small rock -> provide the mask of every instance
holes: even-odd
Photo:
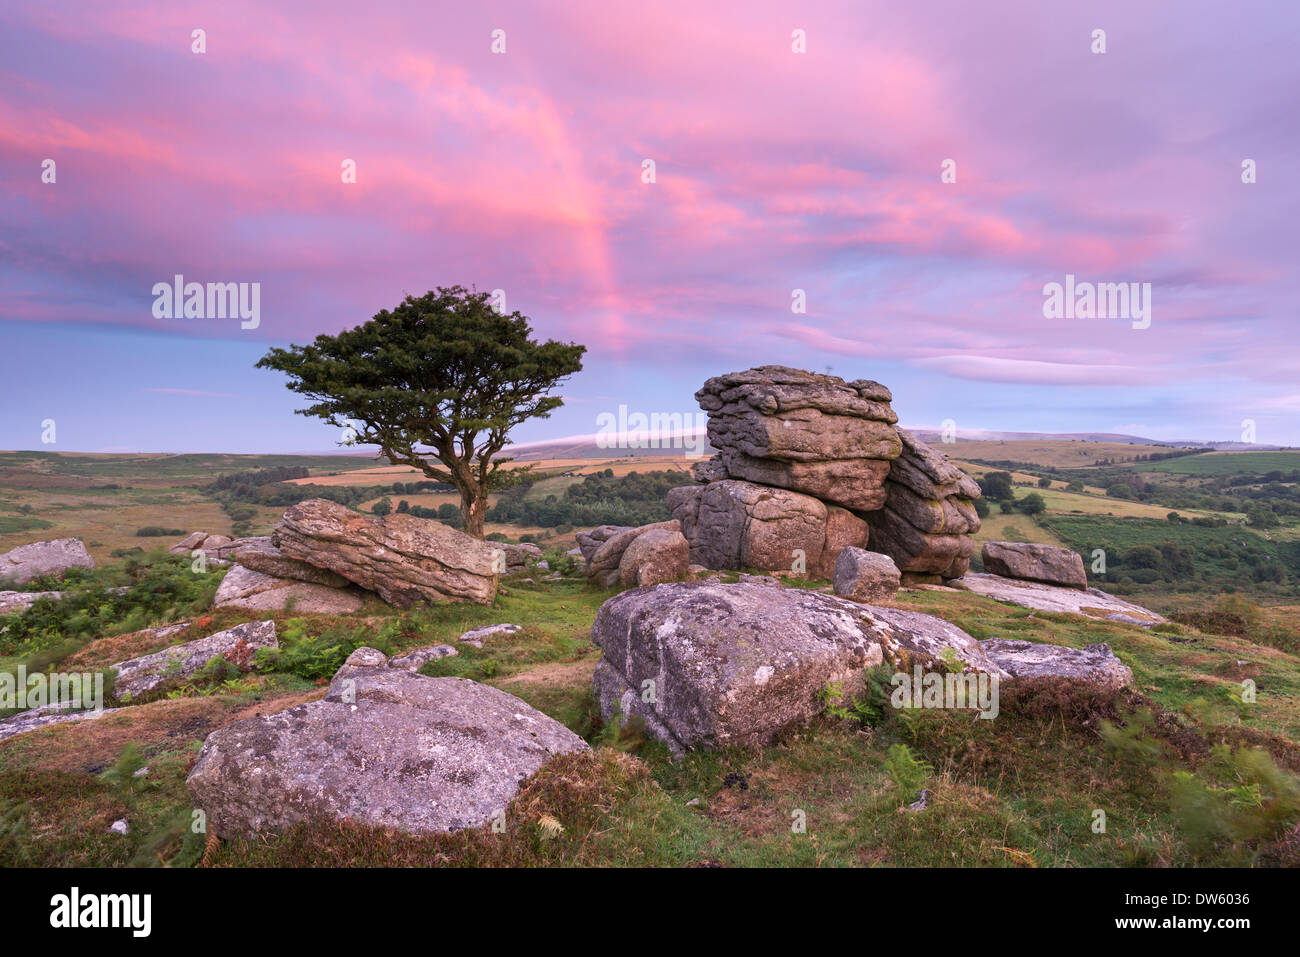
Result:
[[[834,593],[855,601],[869,602],[890,599],[896,594],[900,586],[901,574],[893,559],[884,554],[850,546],[842,549],[836,564],[834,576]]]
[[[481,648],[483,641],[487,638],[497,635],[513,634],[521,630],[521,626],[509,623],[498,624],[476,627],[462,634],[457,640],[462,643],[468,644]]]
[[[125,835],[129,833],[130,828],[127,820],[124,818],[116,821],[109,828],[110,832],[116,833],[120,835]]]
[[[402,669],[410,671],[417,671],[427,663],[445,657],[459,656],[458,650],[447,643],[416,649],[401,656],[390,659],[388,663],[389,667]]]
[[[987,573],[1012,578],[1082,589],[1087,589],[1087,580],[1081,556],[1070,549],[1046,544],[993,541],[984,543],[981,552],[982,562]]]

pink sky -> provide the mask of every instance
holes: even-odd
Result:
[[[0,316],[28,354],[0,370],[22,394],[0,427],[0,446],[31,448],[29,419],[55,400],[38,385],[71,374],[87,388],[87,405],[59,401],[108,445],[166,446],[195,415],[223,443],[218,399],[259,401],[281,385],[250,366],[261,349],[354,325],[409,293],[457,283],[504,291],[542,334],[586,343],[588,367],[564,390],[576,398],[551,433],[582,432],[596,405],[688,410],[697,384],[715,373],[772,361],[880,379],[895,389],[905,421],[1044,431],[1144,429],[1155,438],[1236,439],[1242,418],[1257,420],[1259,442],[1300,442],[1295,323],[1299,8],[1293,3],[1134,3],[544,4],[464,4],[168,3],[8,3],[0,13]],[[262,325],[153,319],[151,286],[180,272],[193,281],[260,281]],[[1043,286],[1070,273],[1085,281],[1152,283],[1152,324],[1043,318]],[[163,360],[125,396],[95,375],[107,358],[138,362],[142,341]],[[57,183],[40,182],[44,158],[57,160]],[[794,288],[807,291],[807,314],[791,313]],[[356,160],[357,183],[340,182],[342,160]],[[1258,183],[1241,183],[1241,162],[1258,163]],[[1089,51],[1095,28],[1107,31],[1107,53]],[[207,53],[191,52],[193,29],[206,30]],[[939,181],[944,159],[956,161],[957,183]],[[507,53],[491,53],[492,30],[505,30]],[[317,442],[269,434],[266,447]],[[791,51],[794,29],[806,31],[807,53]],[[644,159],[656,162],[656,183],[641,182]],[[94,337],[93,357],[68,336]]]

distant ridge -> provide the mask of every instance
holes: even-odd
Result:
[[[1066,433],[1018,432],[972,429],[957,429],[957,441],[1063,441],[1128,444],[1174,448],[1194,448],[1221,451],[1274,451],[1288,447],[1268,444],[1253,444],[1234,441],[1182,441],[1160,440],[1122,433]],[[594,433],[511,445],[502,453],[521,461],[548,459],[605,459],[663,455],[684,450],[680,440],[662,440],[659,448],[605,448],[597,444],[597,437]],[[938,443],[941,437],[941,430],[935,427],[904,424],[905,428],[927,443]],[[374,458],[374,450],[340,449],[286,454],[359,456]],[[712,455],[715,450],[705,441],[702,448],[703,456]]]

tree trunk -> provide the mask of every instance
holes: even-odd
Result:
[[[462,490],[461,495],[461,507],[463,526],[463,531],[472,537],[483,540],[485,536],[484,524],[487,507],[487,501],[486,497]]]

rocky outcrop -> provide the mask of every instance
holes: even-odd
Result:
[[[829,578],[844,547],[869,548],[893,559],[904,583],[937,582],[966,573],[980,522],[973,503],[981,494],[977,483],[937,452],[897,426],[890,390],[871,380],[852,381],[776,366],[766,366],[711,378],[695,396],[709,415],[709,439],[718,454],[693,469],[699,485],[670,490],[667,502],[691,548],[691,562],[719,570],[749,567]],[[591,530],[588,540],[618,535],[615,531]],[[580,533],[579,546],[589,552]]]
[[[339,588],[287,578],[279,578],[235,564],[226,574],[214,597],[214,607],[231,607],[260,612],[284,610],[290,608],[297,612],[327,614],[347,614],[360,610],[364,602],[363,593],[353,587]]]
[[[81,540],[74,537],[36,542],[21,546],[0,554],[0,582],[9,582],[15,584],[25,584],[33,579],[46,576],[62,577],[72,568],[95,568],[94,561]]]
[[[900,454],[900,439],[893,426],[898,419],[890,406],[893,394],[881,384],[867,380],[850,381],[781,366],[766,366],[710,378],[695,396],[708,415],[708,438],[718,456],[697,475],[707,480],[724,476],[792,490],[852,509],[875,510],[885,502],[883,485],[891,461]]]
[[[868,535],[867,523],[847,509],[826,504],[813,496],[731,479],[669,490],[667,503],[690,545],[690,562],[712,569],[746,569],[790,572],[820,578],[831,578],[840,550],[847,546],[866,546]]]
[[[973,550],[973,534],[980,529],[980,521],[972,503],[982,495],[977,483],[940,454],[904,430],[898,429],[903,451],[890,466],[883,507],[867,516],[871,526],[871,548],[892,557],[907,582],[956,578],[966,573]]]
[[[235,562],[247,569],[280,579],[288,579],[326,586],[332,588],[343,588],[350,584],[348,580],[333,572],[318,567],[308,562],[288,557],[272,544],[270,537],[242,539],[241,544],[225,553]]]
[[[650,732],[678,750],[768,744],[784,729],[807,722],[823,708],[822,694],[829,683],[838,682],[849,695],[861,690],[863,669],[872,665],[926,663],[938,658],[948,650],[971,668],[1005,677],[974,638],[948,622],[923,614],[859,604],[820,593],[751,580],[732,584],[709,582],[674,583],[626,591],[602,604],[592,628],[592,637],[603,653],[594,677],[604,716],[637,714]]]
[[[395,513],[381,518],[362,514],[327,500],[311,499],[288,509],[273,531],[271,543],[285,555],[328,570],[368,590],[374,591],[390,604],[405,608],[422,601],[467,601],[488,605],[495,599],[498,577],[494,570],[495,556],[492,546],[438,522]]]
[[[1109,690],[1133,685],[1132,670],[1121,663],[1107,644],[1092,644],[1082,649],[1010,639],[990,639],[980,643],[988,656],[1014,680],[1053,677],[1084,681]]]
[[[1081,556],[1070,549],[1054,545],[1007,542],[987,542],[982,546],[981,557],[985,572],[1004,577],[1059,585],[1087,590],[1087,579]]]
[[[894,597],[900,586],[901,576],[898,567],[889,556],[856,547],[846,547],[841,550],[835,567],[833,585],[835,594],[851,600],[870,603]]]
[[[1140,624],[1147,627],[1164,622],[1165,618],[1156,613],[1095,588],[1082,589],[1007,578],[990,574],[969,573],[961,578],[950,582],[951,586],[1001,601],[1049,612],[1080,614],[1090,618]]]
[[[272,714],[236,722],[208,735],[187,783],[193,805],[204,810],[216,834],[230,836],[273,830],[316,819],[341,820],[411,832],[446,832],[483,825],[504,811],[522,784],[553,756],[590,749],[580,737],[519,699],[490,686],[459,678],[431,678],[384,666],[384,656],[373,649],[357,649],[335,676],[324,699]]]
[[[121,662],[113,666],[116,673],[113,688],[114,697],[121,699],[137,697],[169,680],[189,678],[214,658],[222,657],[233,664],[244,666],[251,664],[253,653],[261,647],[278,647],[274,621],[260,621],[242,624],[206,637],[167,648],[155,653]]]

